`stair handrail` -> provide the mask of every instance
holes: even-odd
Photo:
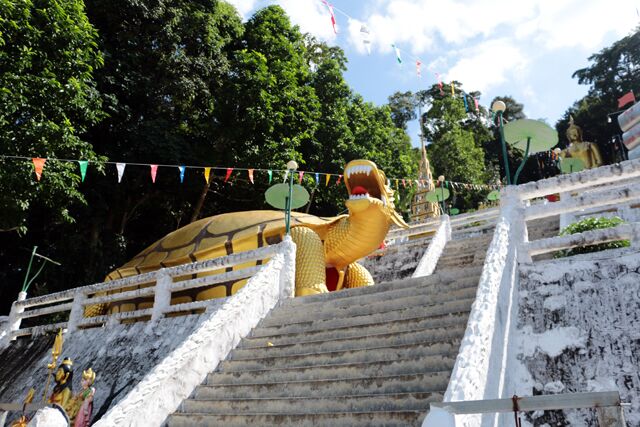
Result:
[[[435,234],[421,258],[411,277],[421,277],[431,275],[435,269],[447,243],[451,240],[451,223],[448,215],[442,215],[440,224]]]
[[[180,290],[204,287],[212,284],[252,277],[265,266],[261,265],[233,271],[224,271],[251,261],[266,260],[286,250],[287,242],[280,243],[257,249],[208,260],[166,268],[121,279],[89,285],[41,296],[27,298],[26,293],[21,292],[18,298],[12,305],[8,320],[0,334],[0,347],[5,346],[17,337],[42,333],[62,328],[72,332],[82,327],[107,324],[110,319],[119,321],[149,317],[154,321],[169,313],[199,309],[205,309],[217,300],[200,301],[178,305],[170,305],[171,293]],[[143,296],[154,298],[152,308],[92,317],[84,317],[85,306],[110,303]],[[21,329],[22,319],[70,312],[68,321],[46,324]],[[221,271],[220,273],[194,279],[190,276],[204,272]],[[127,289],[141,285],[151,285],[132,290]]]

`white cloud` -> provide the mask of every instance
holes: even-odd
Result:
[[[249,17],[250,13],[254,10],[259,0],[227,0],[227,2],[233,5],[237,9],[239,13],[245,20]]]
[[[467,90],[479,90],[484,92],[505,82],[513,75],[522,73],[526,68],[529,62],[528,58],[512,40],[505,38],[486,41],[455,53],[453,55],[459,58],[446,74],[445,80],[456,80],[462,82]]]

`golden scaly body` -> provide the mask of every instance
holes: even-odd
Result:
[[[384,239],[392,223],[407,226],[393,209],[393,191],[385,185],[385,176],[371,161],[357,160],[349,163],[345,169],[345,182],[351,198],[345,202],[350,214],[331,218],[323,218],[301,213],[292,212],[292,238],[297,245],[296,266],[296,296],[327,292],[325,281],[325,267],[335,267],[340,276],[338,286],[354,287],[374,284],[369,273],[354,262],[378,248]],[[248,211],[220,215],[200,220],[173,232],[148,247],[129,262],[108,275],[106,280],[113,280],[159,269],[255,249],[263,246],[280,242],[284,234],[284,222],[283,213],[278,211]],[[171,295],[173,304],[232,295],[245,284],[245,280],[217,285],[192,293],[184,292]],[[150,307],[153,303],[149,298],[110,305],[111,312],[126,311]],[[94,306],[87,309],[86,316],[101,314],[105,308]],[[256,265],[255,261],[232,267],[236,270]],[[212,271],[198,275],[218,274],[223,271]],[[356,187],[360,193],[356,195],[351,194]],[[267,260],[259,260],[258,265]]]

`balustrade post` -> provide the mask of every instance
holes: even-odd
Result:
[[[22,318],[21,314],[24,312],[24,306],[19,303],[25,300],[27,296],[27,293],[23,291],[19,292],[17,300],[13,303],[10,311],[9,318],[7,323],[5,335],[3,339],[4,344],[8,344],[10,341],[14,340],[13,333],[19,329],[21,324]]]
[[[156,280],[154,296],[154,304],[153,306],[151,320],[156,321],[160,319],[164,316],[164,311],[170,306],[171,300],[171,290],[173,282],[173,278],[168,274],[165,269],[159,269],[156,275]]]
[[[81,289],[77,289],[75,293],[72,308],[69,317],[67,328],[68,333],[75,332],[78,328],[78,327],[84,316],[84,307],[83,303],[85,302],[87,298],[85,293]]]

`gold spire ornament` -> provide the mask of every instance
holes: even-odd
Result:
[[[426,184],[421,187],[419,187],[413,198],[411,206],[411,222],[418,223],[430,218],[438,217],[440,213],[439,207],[437,203],[430,202],[426,200],[426,194],[435,188],[425,145],[422,139],[422,150],[419,172],[419,182]]]
[[[64,341],[63,332],[61,328],[55,338],[52,350],[52,363],[48,364],[47,367],[49,371],[48,373],[43,396],[43,402],[47,402],[47,396],[50,379],[53,373],[54,369],[56,369],[58,357],[59,357],[62,351],[63,343]]]

